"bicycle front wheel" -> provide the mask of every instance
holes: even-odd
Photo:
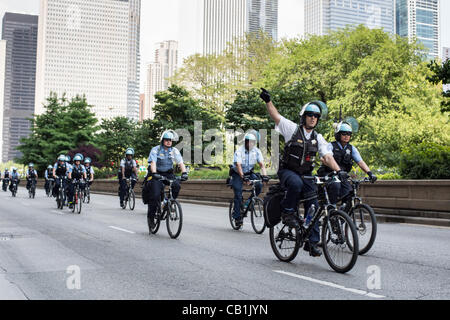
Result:
[[[351,218],[344,212],[340,210],[333,210],[324,221],[322,229],[322,245],[326,261],[332,269],[339,273],[345,273],[351,270],[355,264],[359,253],[358,238],[357,232],[354,224]]]
[[[241,226],[237,226],[236,221],[233,217],[234,209],[234,200],[232,200],[230,201],[229,210],[229,219],[231,226],[234,230],[238,230],[242,227]]]
[[[77,209],[77,213],[80,214],[81,214],[82,205],[83,201],[83,196],[81,191],[78,191],[77,201],[76,205]]]
[[[264,232],[266,225],[265,227],[264,208],[264,204],[262,199],[258,198],[254,198],[253,201],[251,211],[251,220],[252,226],[256,234],[261,234]]]
[[[363,204],[359,204],[352,209],[350,215],[355,225],[359,239],[359,254],[362,255],[366,253],[370,250],[374,243],[376,238],[377,230],[377,223],[375,214],[373,209],[369,205]]]
[[[132,189],[129,193],[129,195],[128,204],[131,211],[133,211],[135,207],[135,194],[133,190]]]
[[[271,246],[274,253],[279,260],[285,262],[289,262],[293,260],[297,256],[300,246],[300,236],[299,231],[295,228],[291,228],[280,222],[275,226],[270,228],[269,233]]]
[[[174,200],[169,203],[166,208],[167,212],[166,221],[167,228],[169,235],[172,239],[176,239],[180,234],[181,232],[183,220],[183,216],[182,209],[180,203],[176,200]]]

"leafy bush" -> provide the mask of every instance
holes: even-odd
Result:
[[[401,154],[400,169],[400,173],[403,178],[412,179],[450,179],[450,146],[446,145],[447,146],[440,145],[433,143],[420,143],[422,144],[412,146],[404,150]]]

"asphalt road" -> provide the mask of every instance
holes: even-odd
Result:
[[[21,185],[17,198],[12,198],[10,193],[0,192],[0,299],[233,299],[289,299],[293,300],[314,299],[450,299],[450,228],[395,224],[380,224],[375,245],[367,255],[360,256],[355,267],[347,274],[338,274],[330,268],[323,257],[313,258],[302,250],[291,264],[279,262],[271,251],[267,229],[263,235],[256,235],[247,222],[242,231],[233,231],[229,225],[227,209],[182,203],[185,224],[178,240],[171,240],[163,223],[157,235],[149,235],[146,222],[146,207],[138,199],[135,211],[121,210],[117,196],[92,195],[92,204],[84,206],[81,215],[73,214],[66,208],[62,211],[57,210],[55,201],[46,197],[40,189],[35,199],[28,199],[25,188]],[[366,286],[372,269],[379,270],[380,289]]]

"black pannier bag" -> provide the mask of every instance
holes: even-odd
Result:
[[[265,223],[268,228],[274,227],[276,225],[281,221],[281,202],[285,196],[285,188],[284,190],[279,182],[278,184],[272,185],[267,193],[264,198],[264,213]]]
[[[142,200],[145,205],[146,205],[149,203],[150,193],[150,181],[147,180],[147,176],[146,179],[144,181],[142,189]]]

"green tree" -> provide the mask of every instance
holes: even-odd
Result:
[[[450,84],[450,59],[448,59],[441,64],[434,60],[429,63],[428,66],[433,73],[427,79],[432,83],[441,85]],[[442,92],[443,100],[441,103],[441,112],[450,112],[450,90],[446,90]]]
[[[276,44],[269,35],[259,31],[259,33],[248,33],[242,38],[236,38],[234,42],[228,44],[226,49],[222,52],[217,54],[205,55],[195,54],[185,59],[183,65],[171,80],[176,85],[187,88],[200,103],[207,109],[224,116],[225,111],[225,103],[229,103],[233,101],[237,90],[243,90],[251,88],[253,83],[257,81],[262,76],[265,66],[269,61],[271,53],[275,50]]]
[[[324,36],[313,36],[308,39],[298,39],[284,40],[273,53],[262,78],[257,84],[271,88],[283,88],[301,82],[309,96],[326,102],[330,111],[330,119],[337,117],[341,106],[345,116],[353,116],[359,121],[360,130],[353,138],[353,142],[360,150],[364,159],[371,164],[392,167],[398,166],[400,152],[409,145],[421,141],[432,141],[440,145],[449,144],[448,132],[450,132],[448,117],[440,113],[440,88],[426,80],[431,74],[417,44],[410,44],[407,39],[389,35],[381,30],[372,30],[362,26],[353,29],[349,28],[334,32]],[[327,138],[332,138],[331,121],[327,121],[328,128],[321,126],[319,131]]]
[[[125,150],[130,147],[135,148],[134,144],[136,138],[137,126],[136,122],[125,117],[116,117],[112,119],[103,119],[100,128],[100,132],[96,135],[95,144],[102,152],[102,162],[106,164],[108,167],[113,166],[117,166],[124,157]]]
[[[50,164],[54,163],[58,155],[62,153],[66,153],[70,150],[84,144],[88,144],[93,140],[94,134],[97,130],[95,114],[91,110],[92,106],[88,104],[84,96],[76,96],[69,101],[64,94],[60,99],[56,94],[52,93],[47,99],[47,104],[44,106],[45,112],[30,119],[31,125],[31,134],[26,138],[21,139],[21,144],[17,149],[22,152],[23,156],[17,161],[23,164],[33,162],[39,171],[43,171]]]

